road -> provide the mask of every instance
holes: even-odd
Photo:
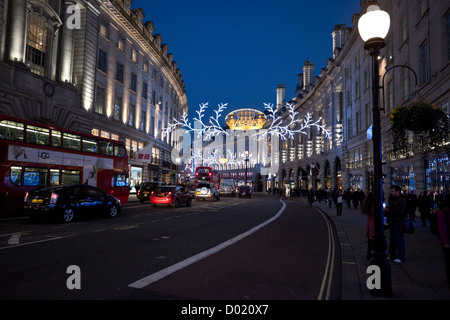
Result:
[[[118,218],[91,218],[68,224],[50,221],[34,222],[27,219],[0,220],[0,299],[85,299],[130,300],[134,299],[171,300],[233,300],[340,299],[340,277],[339,248],[333,228],[327,218],[317,211],[298,201],[282,200],[262,194],[255,194],[252,199],[226,198],[214,202],[193,201],[191,207],[170,208],[166,207],[152,208],[149,204],[131,203],[124,206]],[[80,286],[72,289],[67,288],[76,284]]]

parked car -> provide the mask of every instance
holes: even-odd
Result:
[[[220,195],[231,196],[236,196],[236,188],[235,181],[232,179],[222,179],[220,185]]]
[[[239,186],[238,196],[239,198],[243,197],[247,197],[251,198],[251,190],[250,186],[244,185],[240,185],[242,186]]]
[[[153,190],[158,187],[166,184],[164,182],[154,181],[150,181],[142,183],[136,195],[140,202],[143,203],[146,201],[150,200],[150,195]]]
[[[116,217],[122,208],[119,200],[107,193],[95,187],[88,185],[72,185],[70,186],[54,186],[39,188],[27,192],[24,199],[24,212],[31,218],[56,217],[61,219],[65,222],[72,222],[76,217],[84,215],[95,215],[99,213],[103,213],[110,217]]]
[[[189,183],[191,184],[188,184],[187,188],[189,193],[191,197],[191,198],[195,198],[195,194],[197,186],[197,184]]]
[[[191,198],[189,193],[184,187],[178,186],[161,186],[154,189],[151,193],[150,198],[150,202],[153,206],[162,205],[168,205],[173,207],[178,208],[180,204],[188,206],[192,205],[191,204]]]
[[[195,196],[197,201],[201,199],[205,199],[220,200],[220,193],[215,184],[211,183],[199,183],[196,189]]]

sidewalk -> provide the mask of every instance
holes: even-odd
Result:
[[[368,275],[366,271],[370,261],[366,261],[367,243],[365,236],[365,229],[367,216],[361,213],[360,206],[356,209],[348,208],[344,202],[342,216],[336,216],[336,208],[333,203],[330,209],[328,204],[316,202],[312,205],[327,214],[333,222],[336,227],[341,247],[342,263],[342,300],[450,300],[450,289],[447,284],[444,268],[444,256],[437,237],[430,233],[429,225],[423,227],[420,218],[416,215],[415,233],[411,235],[405,233],[406,259],[405,263],[399,264],[390,260],[392,285],[392,298],[372,296],[366,285]],[[282,199],[290,200],[294,199],[307,202],[305,198],[287,198]],[[385,230],[386,238],[389,244],[389,231]]]

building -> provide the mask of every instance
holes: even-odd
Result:
[[[371,59],[356,28],[348,28],[344,25],[336,25],[332,33],[333,41],[332,56],[311,84],[305,83],[305,78],[300,74],[295,97],[291,100],[295,105],[296,111],[302,114],[309,112],[316,118],[321,117],[333,135],[331,140],[324,139],[324,133],[312,128],[306,136],[298,135],[293,139],[280,142],[280,169],[274,181],[278,180],[281,188],[286,184],[304,189],[361,189],[367,192],[372,188],[373,172],[372,142],[366,135],[372,124],[371,79]],[[428,190],[448,193],[450,186],[450,138],[435,147],[422,144],[409,132],[407,148],[400,152],[395,150],[390,128],[389,115],[396,106],[408,104],[417,99],[425,99],[449,114],[450,84],[450,5],[449,1],[405,0],[381,0],[380,7],[391,15],[391,28],[386,40],[386,47],[380,51],[380,84],[383,88],[380,104],[385,109],[381,113],[384,193],[389,194],[390,184],[400,185],[403,190],[420,192]],[[353,25],[357,26],[359,16],[365,13],[369,1],[361,0],[362,13],[353,15]],[[307,61],[304,65],[310,67],[311,63]]]
[[[174,147],[181,143],[181,137],[175,134],[163,137],[161,133],[173,116],[177,117],[188,110],[185,84],[177,64],[160,34],[154,34],[154,24],[150,21],[144,21],[144,12],[141,8],[131,9],[132,0],[89,1],[83,0],[70,1],[56,0],[39,1],[23,0],[2,0],[0,7],[0,113],[59,126],[69,129],[124,141],[129,155],[130,183],[132,188],[137,181],[154,180],[174,182],[177,165],[172,162],[171,152]]]

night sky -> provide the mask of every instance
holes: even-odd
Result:
[[[327,58],[332,58],[332,34],[335,24],[345,24],[351,28],[353,13],[360,14],[360,0],[307,1],[295,0],[178,0],[169,1],[134,0],[131,8],[143,8],[145,13],[144,21],[153,21],[155,26],[154,34],[162,34],[162,43],[166,43],[178,64],[186,86],[190,118],[201,103],[209,103],[209,111],[216,109],[219,103],[229,103],[224,116],[230,111],[242,108],[253,108],[264,111],[264,103],[276,104],[276,88],[278,84],[286,84],[286,101],[294,97],[298,74],[302,72],[304,61],[308,59],[315,62],[315,76],[326,66]]]

